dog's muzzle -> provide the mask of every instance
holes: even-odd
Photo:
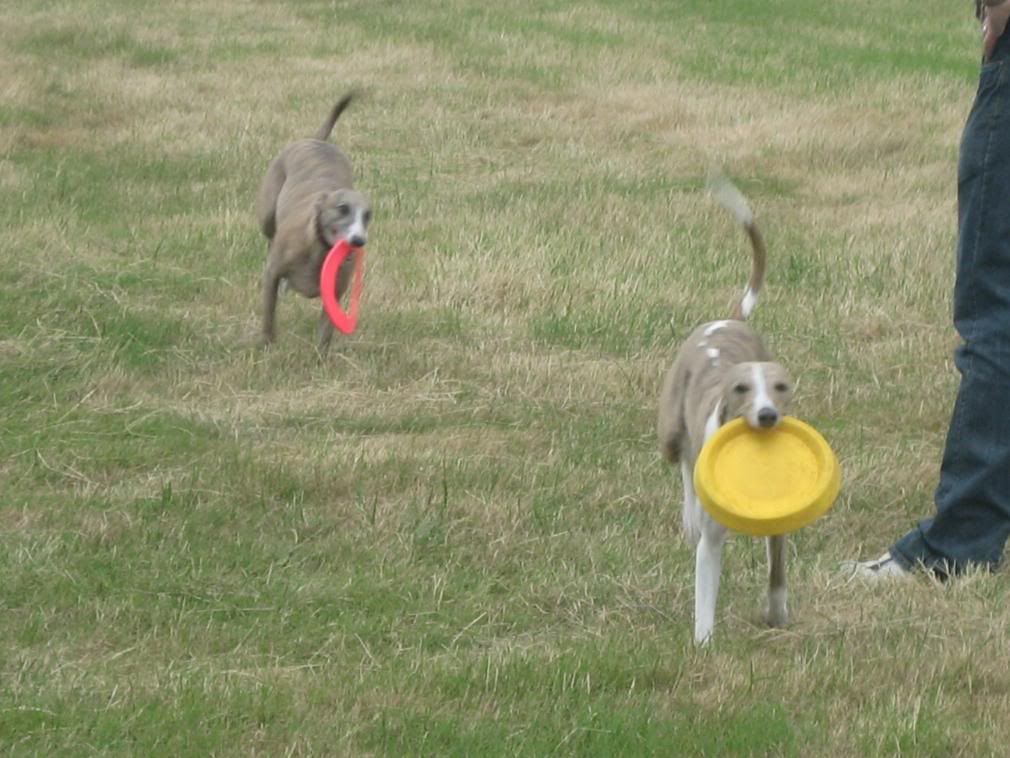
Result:
[[[759,410],[757,416],[758,425],[762,428],[768,429],[773,427],[778,423],[780,416],[776,409],[770,407],[766,407]]]

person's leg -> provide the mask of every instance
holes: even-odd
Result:
[[[936,515],[921,522],[892,546],[891,555],[904,570],[921,566],[946,576],[976,565],[994,568],[1001,560],[1010,529],[1010,35],[1000,40],[990,63],[983,65],[976,99],[962,135],[958,173],[958,224],[957,273],[954,294],[954,323],[964,342],[955,352],[955,363],[962,376],[948,433],[935,497]]]

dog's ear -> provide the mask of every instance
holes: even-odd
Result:
[[[720,426],[726,424],[728,420],[728,415],[729,407],[727,402],[721,402],[719,409],[719,422]]]
[[[324,239],[321,223],[320,215],[325,205],[327,195],[326,191],[317,193],[312,202],[311,211],[306,221],[306,231],[308,238],[323,243]]]

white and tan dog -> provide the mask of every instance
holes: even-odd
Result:
[[[733,213],[750,237],[753,253],[749,283],[731,318],[703,324],[688,336],[665,379],[659,401],[657,430],[662,453],[670,463],[680,463],[684,494],[683,526],[686,537],[696,548],[695,575],[694,641],[705,644],[712,636],[721,569],[721,553],[727,530],[708,515],[698,501],[693,486],[694,464],[706,440],[725,422],[741,416],[753,429],[775,428],[786,411],[792,395],[792,381],[783,367],[773,361],[756,333],[744,321],[753,309],[763,284],[766,254],[764,244],[746,199],[727,179],[719,178],[710,182],[710,188],[721,204]],[[787,620],[785,573],[785,536],[775,536],[767,539],[769,566],[769,590],[766,620],[772,626],[783,626]]]
[[[265,343],[273,342],[278,291],[282,282],[305,297],[314,298],[320,295],[320,272],[327,253],[338,240],[345,239],[357,249],[366,244],[371,211],[367,198],[353,188],[351,162],[341,150],[327,140],[337,120],[354,96],[348,94],[336,104],[313,138],[298,140],[288,145],[269,165],[257,198],[256,211],[261,230],[268,240],[268,253],[263,279],[262,328],[261,340]],[[351,281],[356,253],[351,253],[341,265],[337,277],[337,297],[342,297]],[[318,329],[318,344],[321,351],[327,349],[334,328],[325,313],[320,314]]]

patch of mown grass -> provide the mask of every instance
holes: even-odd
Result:
[[[32,282],[40,283],[36,289],[14,294],[0,309],[8,324],[27,341],[34,341],[34,346],[25,349],[38,355],[28,358],[36,364],[47,361],[52,365],[66,364],[73,370],[73,364],[53,349],[60,345],[87,361],[94,360],[99,356],[110,365],[143,371],[157,371],[173,364],[172,351],[190,346],[197,338],[189,322],[142,304],[148,293],[143,286],[147,280],[138,277],[133,284],[122,278],[110,290],[103,289],[101,277],[91,277],[88,269],[69,267],[61,272],[26,272],[16,285],[17,290]],[[131,298],[136,304],[132,306],[120,299],[126,290],[123,285],[136,286]],[[165,287],[162,280],[158,288]]]
[[[740,701],[712,713],[687,698],[670,696],[687,673],[655,649],[642,648],[632,641],[608,648],[587,642],[556,656],[531,650],[504,661],[492,654],[442,674],[435,665],[427,674],[446,704],[462,698],[476,702],[481,716],[461,725],[445,706],[388,706],[373,716],[358,741],[362,748],[413,755],[457,749],[476,755],[497,755],[503,751],[516,755],[588,754],[661,755],[672,749],[692,754],[749,755],[798,755],[799,735],[804,733],[778,704]],[[636,709],[627,708],[635,691],[647,694]]]
[[[618,15],[627,16],[653,27],[665,41],[664,50],[671,54],[687,75],[704,80],[777,89],[801,87],[814,90],[850,86],[855,81],[867,78],[930,75],[970,80],[973,70],[971,62],[958,52],[962,26],[932,23],[936,19],[906,18],[899,29],[888,24],[866,25],[867,3],[816,6],[796,0],[753,1],[715,8],[701,7],[686,3],[656,4],[610,0],[602,4]],[[788,47],[781,44],[783,35],[791,38]],[[913,47],[906,43],[911,37],[917,41]]]
[[[194,202],[202,204],[221,204],[232,199],[214,179],[227,168],[222,157],[196,153],[185,155],[152,154],[143,150],[79,150],[56,158],[46,150],[24,149],[12,152],[8,157],[24,178],[20,186],[7,191],[4,216],[23,219],[29,209],[48,218],[53,230],[65,229],[69,222],[76,227],[95,228],[106,239],[120,240],[132,234],[142,225],[151,234],[163,234],[179,223],[178,215],[191,210]],[[72,237],[67,243],[75,246],[79,241]]]
[[[667,343],[671,334],[670,321],[670,309],[658,304],[647,307],[619,302],[617,298],[600,297],[594,302],[582,302],[576,307],[563,307],[552,313],[546,313],[530,321],[530,335],[533,340],[548,347],[587,350],[597,350],[623,357],[631,356],[645,349],[651,349]]]
[[[185,672],[165,671],[150,688],[129,687],[98,693],[76,688],[29,700],[11,696],[4,699],[19,704],[7,710],[0,726],[0,740],[17,744],[19,750],[56,755],[73,755],[81,745],[88,745],[92,750],[112,754],[156,753],[203,754],[242,749],[267,749],[283,740],[277,729],[297,718],[297,705],[292,692],[263,683],[236,681],[238,677],[213,677]]]
[[[76,24],[72,26],[56,25],[31,31],[15,38],[13,49],[43,59],[77,60],[85,62],[108,57],[125,59],[130,65],[154,67],[170,64],[178,60],[180,54],[176,50],[140,41],[126,29],[105,25],[89,27]]]

